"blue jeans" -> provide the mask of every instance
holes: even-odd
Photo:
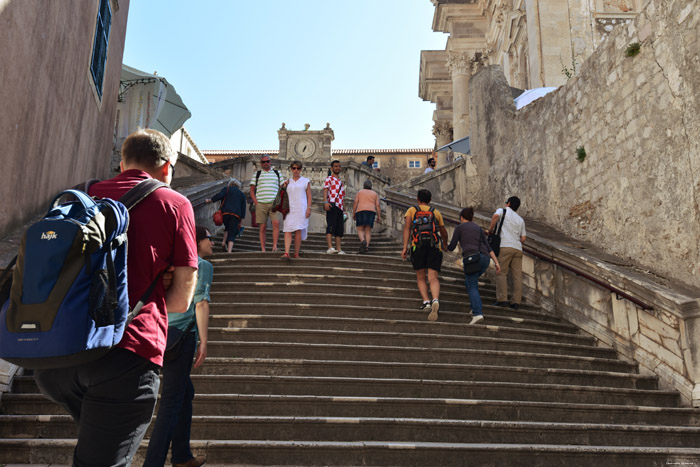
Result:
[[[165,361],[162,370],[162,390],[160,403],[156,420],[151,434],[144,465],[148,467],[153,466],[163,467],[171,443],[172,451],[171,460],[173,464],[186,462],[193,457],[190,448],[190,437],[192,413],[192,402],[194,395],[194,387],[190,377],[196,345],[195,332],[188,332],[182,337],[183,342],[178,352],[172,359]]]
[[[160,383],[157,365],[127,350],[117,348],[112,350],[103,357],[87,364],[67,368],[35,370],[35,380],[42,393],[50,399],[61,404],[78,424],[79,432],[73,460],[73,467],[105,465],[116,466],[129,466],[151,421]]]
[[[487,269],[490,263],[490,257],[480,252],[480,271],[473,273],[465,273],[465,284],[470,301],[472,312],[474,316],[483,314],[483,307],[478,288],[478,279]]]

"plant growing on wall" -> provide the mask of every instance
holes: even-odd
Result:
[[[640,42],[636,42],[631,44],[627,47],[627,48],[625,53],[627,57],[633,57],[639,54],[641,46]]]
[[[576,75],[577,71],[577,62],[572,58],[571,64],[571,68],[569,68],[565,65],[564,65],[562,61],[562,73],[569,79]],[[561,57],[560,60],[561,62]]]
[[[582,163],[585,159],[587,154],[585,149],[584,146],[579,146],[576,150],[577,160]]]

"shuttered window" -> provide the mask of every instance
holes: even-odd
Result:
[[[105,70],[107,58],[107,53],[112,14],[110,0],[100,0],[96,26],[90,70],[94,82],[95,88],[100,99],[102,98]]]

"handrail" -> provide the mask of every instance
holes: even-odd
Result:
[[[638,306],[643,310],[653,310],[654,308],[646,303],[630,295],[624,291],[607,283],[602,281],[587,273],[560,261],[549,257],[529,247],[523,245],[523,251],[531,255],[569,271],[594,283],[604,288],[620,297],[624,298]],[[381,200],[388,204],[407,208],[412,206],[395,200],[390,200],[385,197]],[[459,225],[460,221],[442,214],[444,221]]]

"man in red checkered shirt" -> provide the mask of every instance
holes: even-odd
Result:
[[[327,212],[326,217],[327,222],[326,235],[328,248],[327,253],[345,254],[341,248],[341,241],[344,231],[344,208],[345,186],[338,176],[341,171],[340,161],[335,160],[331,162],[331,174],[325,179],[323,192],[324,196],[324,208]],[[333,247],[332,240],[335,236],[335,248]]]

